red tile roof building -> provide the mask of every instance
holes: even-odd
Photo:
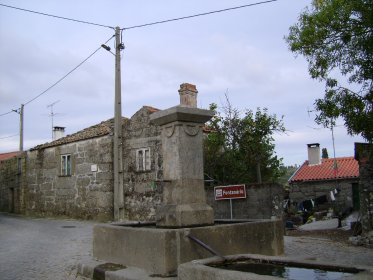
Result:
[[[0,161],[6,160],[17,156],[20,152],[16,151],[18,152],[14,152],[4,153],[0,154]]]
[[[340,157],[342,158],[330,159],[321,159],[321,164],[309,165],[308,160],[301,166],[289,180],[289,183],[293,183],[311,181],[320,181],[331,180],[350,179],[359,178],[359,170],[358,161],[353,158],[355,157]],[[336,170],[334,167],[336,161]]]
[[[325,159],[320,158],[320,144],[315,143],[311,144],[307,144],[308,158],[298,170],[293,175],[289,180],[289,198],[294,203],[301,203],[309,200],[317,202],[317,211],[324,210],[337,207],[343,211],[350,208],[359,209],[359,168],[358,161],[351,157],[344,157]]]

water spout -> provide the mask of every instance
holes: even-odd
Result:
[[[219,253],[215,250],[209,246],[199,239],[195,237],[190,234],[188,234],[187,237],[205,249],[214,255],[219,257],[225,261],[226,261],[226,258]]]

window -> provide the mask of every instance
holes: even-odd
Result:
[[[71,176],[71,155],[61,155],[61,176]]]
[[[136,152],[136,170],[142,172],[151,170],[151,169],[150,148],[141,148],[143,149],[138,149]]]

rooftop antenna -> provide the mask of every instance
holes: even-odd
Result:
[[[310,113],[316,111],[314,110],[310,110],[308,106],[307,109],[308,117],[310,117]]]
[[[56,101],[48,105],[47,104],[47,108],[50,108],[51,111],[49,115],[51,117],[52,129],[52,139],[53,141],[53,136],[54,120],[54,116],[58,114],[59,113],[54,113],[53,108],[53,106],[57,103],[61,101],[59,100],[57,101]]]
[[[336,157],[335,144],[334,127],[337,126],[334,122],[335,121],[331,118],[330,126],[332,138],[333,152],[333,170],[335,179],[337,180],[338,171],[338,167]],[[307,107],[308,117],[310,117],[310,113],[316,111],[314,110],[310,110],[309,107]],[[310,127],[313,129],[318,129],[316,128]],[[338,184],[336,180],[336,184],[338,187]]]

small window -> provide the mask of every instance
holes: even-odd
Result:
[[[61,176],[71,176],[71,155],[61,155]]]
[[[136,152],[136,170],[140,172],[147,171],[151,170],[151,163],[150,152],[150,148],[141,148],[143,149],[138,149]]]

